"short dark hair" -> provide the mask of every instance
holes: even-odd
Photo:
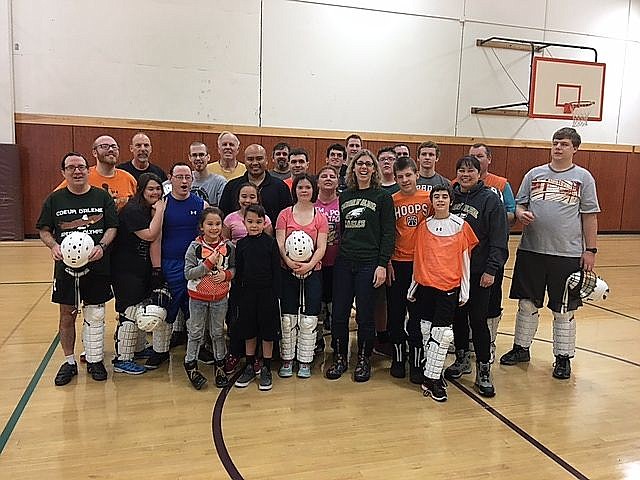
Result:
[[[451,201],[453,200],[453,192],[451,186],[447,184],[440,184],[433,186],[430,192],[430,198],[433,203],[433,197],[434,193],[441,191],[446,191],[448,194]]]
[[[383,153],[388,153],[386,152],[393,153],[395,157],[396,154],[394,150],[394,147],[389,146],[385,146],[385,147],[380,148],[377,153],[377,157],[378,157]]]
[[[289,158],[294,155],[304,155],[307,162],[308,163],[310,162],[308,153],[305,149],[301,148],[295,148],[290,150],[289,154]]]
[[[471,148],[484,148],[486,153],[486,156],[490,158],[491,158],[492,154],[490,147],[484,143],[476,143],[472,145]]]
[[[214,206],[211,206],[204,208],[200,216],[199,222],[199,226],[202,227],[206,219],[207,215],[212,214],[214,214],[219,216],[221,220],[224,220],[224,214],[220,208]]]
[[[86,159],[81,153],[73,152],[67,152],[63,157],[61,163],[61,170],[64,170],[66,165],[65,166],[66,159],[73,156],[77,156],[82,158],[85,162],[85,166],[89,167],[88,166],[88,163]]]
[[[436,153],[436,158],[439,159],[440,157],[441,152],[440,148],[437,143],[436,143],[432,141],[428,141],[420,144],[417,149],[417,157],[419,157],[420,153],[423,148],[434,148]]]
[[[300,181],[305,180],[309,181],[312,187],[312,193],[311,202],[314,203],[316,202],[318,196],[319,188],[315,176],[311,175],[307,173],[302,173],[294,176],[292,183],[291,191],[292,199],[294,204],[298,202],[297,194],[296,190],[297,186]]]
[[[278,150],[282,150],[286,148],[288,150],[290,150],[290,145],[284,142],[280,142],[275,145],[272,150],[272,156]]]
[[[154,181],[161,186],[163,182],[157,174],[151,172],[147,172],[140,175],[137,181],[137,187],[135,196],[139,196],[142,197],[143,193],[147,186],[150,181]]]
[[[184,162],[175,162],[171,167],[169,171],[169,174],[172,175],[175,168],[179,166],[185,166],[189,168],[189,170],[191,170],[191,166]]]
[[[246,215],[250,212],[255,213],[259,218],[263,218],[263,220],[266,216],[266,212],[263,206],[257,204],[253,204],[253,205],[248,206],[245,212],[244,216],[246,217]]]
[[[327,149],[326,157],[328,158],[330,156],[330,152],[333,150],[339,151],[343,153],[343,158],[346,158],[347,154],[347,153],[346,149],[344,145],[337,143],[333,143],[335,144],[330,145]]]
[[[357,134],[354,133],[350,135],[346,138],[346,143],[348,144],[351,139],[358,139],[362,145],[362,138]]]
[[[404,143],[396,143],[392,148],[395,154],[395,149],[398,147],[406,147],[410,155],[410,149],[409,145],[408,145]]]
[[[574,128],[568,127],[564,127],[555,132],[551,140],[556,140],[567,139],[571,140],[572,144],[574,148],[578,148],[581,144],[581,137]]]
[[[463,166],[473,168],[480,172],[481,169],[479,160],[474,156],[470,155],[466,155],[459,159],[456,163],[455,169],[456,171]]]
[[[393,165],[393,169],[394,175],[399,171],[404,170],[408,168],[412,169],[415,174],[418,171],[416,163],[411,157],[399,157]]]

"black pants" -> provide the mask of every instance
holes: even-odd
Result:
[[[413,316],[414,302],[407,301],[407,292],[411,281],[413,270],[413,262],[392,261],[395,276],[395,280],[387,290],[387,322],[390,340],[394,344],[404,343],[407,339],[407,333],[405,329],[405,319],[408,310],[410,316]]]
[[[415,294],[416,301],[414,309],[415,315],[410,315],[409,321],[407,325],[409,336],[409,346],[420,348],[423,344],[423,337],[420,324],[421,319],[431,322],[431,327],[446,327],[452,325],[459,298],[459,288],[448,291],[444,291],[431,287],[419,286]]]
[[[491,288],[484,288],[480,286],[481,273],[472,273],[470,280],[470,292],[469,299],[465,305],[457,308],[455,313],[453,327],[456,350],[463,350],[468,351],[469,347],[469,333],[468,326],[471,326],[474,348],[477,360],[483,363],[488,363],[490,358],[490,335],[487,323],[487,313]]]
[[[503,281],[504,269],[502,268],[496,273],[495,277],[494,282],[490,289],[491,290],[490,295],[488,307],[487,317],[492,318],[499,317],[502,312],[502,285]]]

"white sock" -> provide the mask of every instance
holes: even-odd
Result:
[[[66,362],[71,365],[77,364],[76,363],[75,358],[75,355],[74,354],[70,354],[72,355],[65,356]]]

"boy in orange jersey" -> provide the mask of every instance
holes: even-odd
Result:
[[[415,301],[416,318],[419,319],[425,357],[423,390],[425,396],[431,396],[435,401],[443,402],[447,400],[446,384],[442,378],[442,374],[449,344],[453,341],[452,324],[456,307],[465,304],[469,297],[470,283],[470,260],[471,250],[478,244],[478,240],[469,224],[449,211],[453,196],[449,185],[434,186],[430,193],[430,197],[434,214],[425,221],[425,228],[419,228],[416,237],[413,278],[407,297],[411,301]]]
[[[394,205],[396,242],[395,249],[388,266],[387,281],[388,285],[387,298],[387,312],[389,335],[394,347],[390,375],[397,378],[404,378],[406,374],[405,344],[407,337],[405,330],[405,319],[408,309],[410,317],[413,317],[413,304],[407,303],[406,292],[412,280],[414,251],[416,233],[423,225],[428,215],[430,207],[429,192],[417,189],[417,165],[411,157],[399,157],[393,167],[396,180],[400,190],[392,195]],[[418,321],[414,319],[407,327],[413,327],[414,331],[409,331],[410,359],[410,379],[413,383],[421,384],[423,380],[422,370],[423,346]]]

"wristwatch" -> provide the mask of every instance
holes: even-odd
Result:
[[[591,248],[585,248],[585,251],[595,254],[597,254],[598,250],[597,248],[593,247]]]

